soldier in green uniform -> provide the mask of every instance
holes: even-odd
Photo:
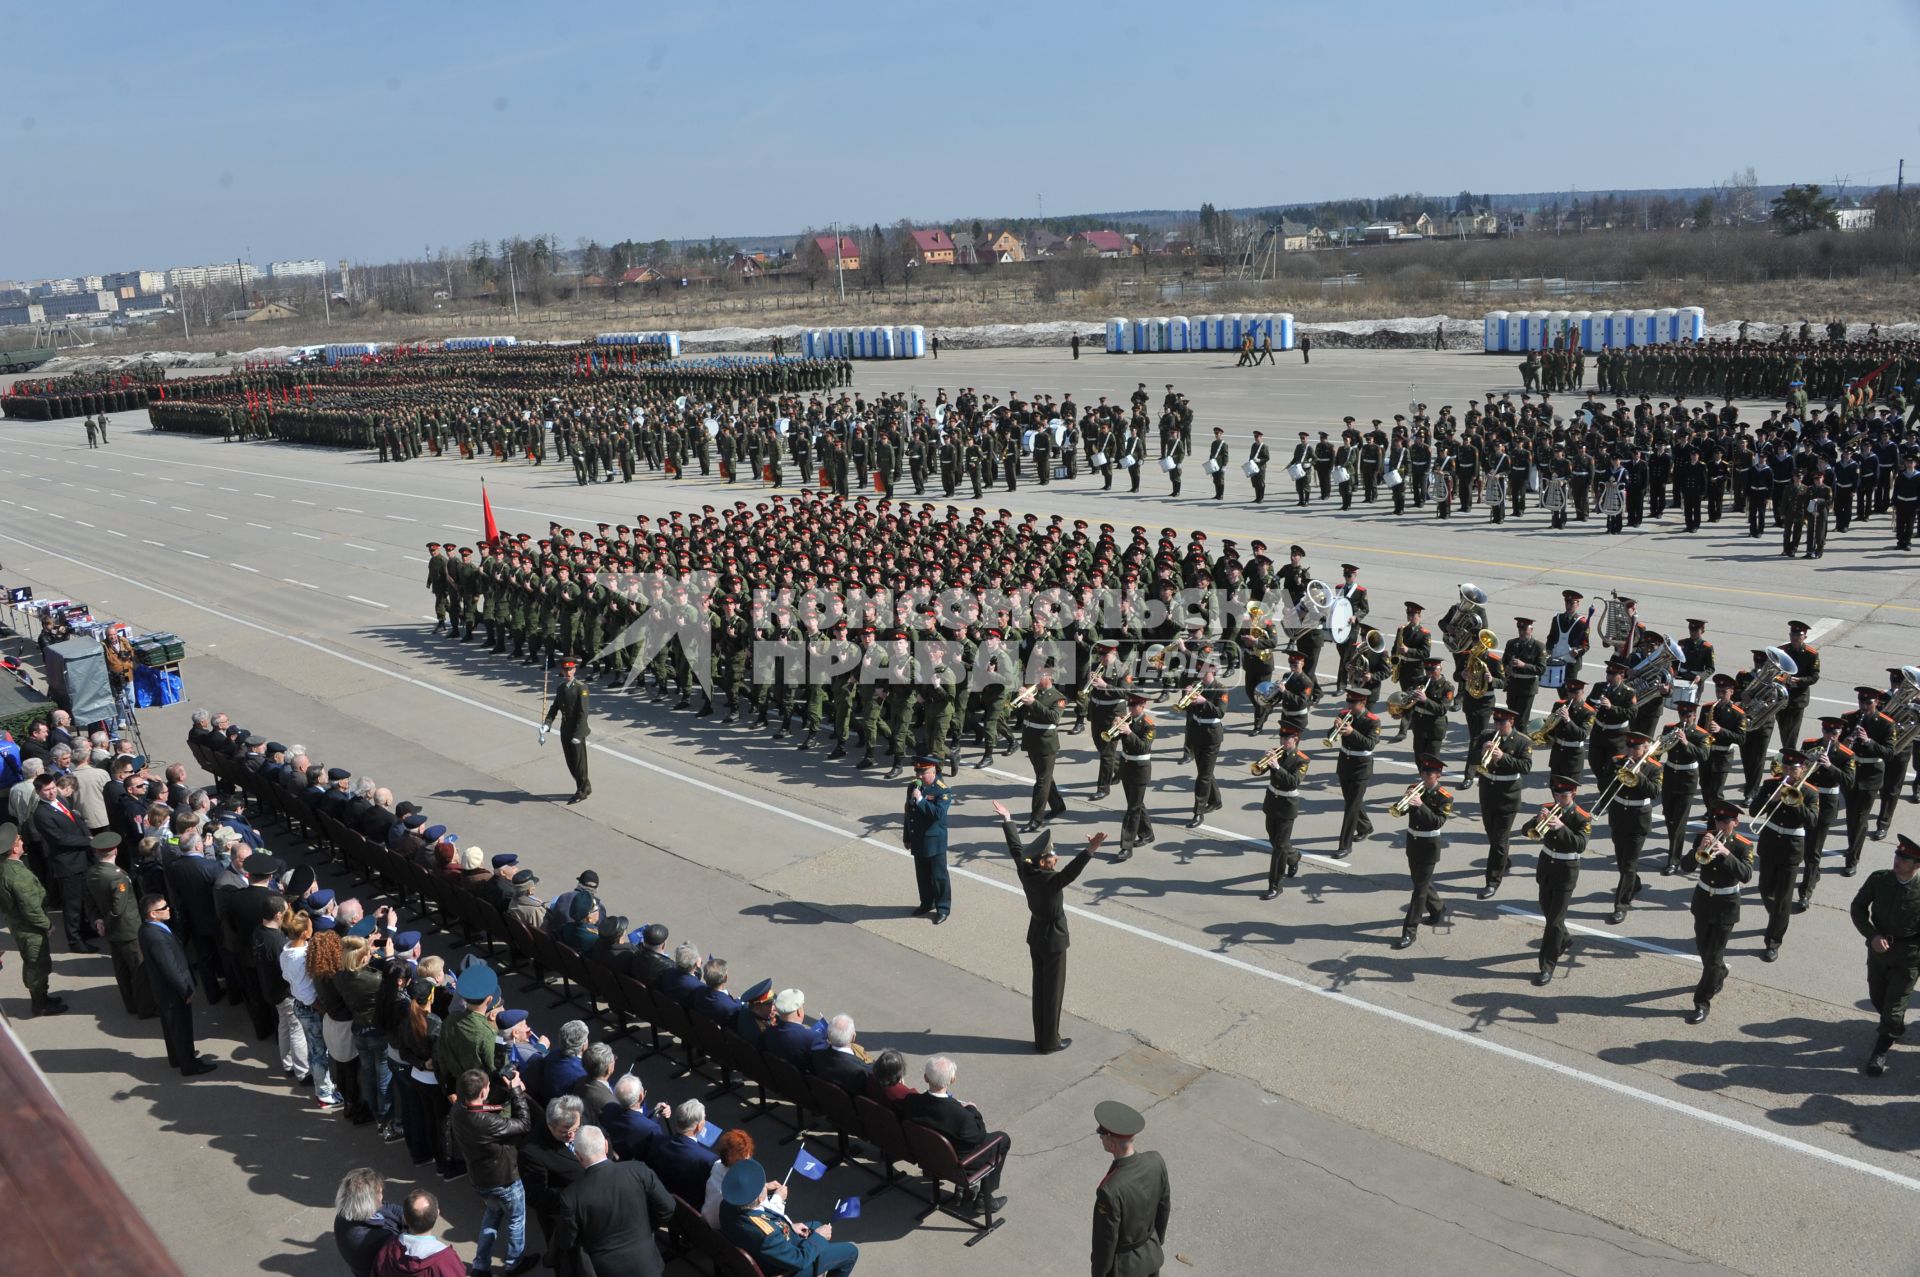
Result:
[[[590,732],[586,688],[575,676],[576,662],[570,658],[562,662],[562,682],[544,716],[541,737],[543,742],[556,717],[560,718],[562,750],[568,769],[576,784],[576,790],[568,804],[578,803],[592,794],[588,768],[587,740]]]
[[[1029,820],[1023,832],[1035,832],[1045,827],[1050,819],[1064,814],[1066,806],[1053,777],[1059,751],[1059,728],[1066,697],[1055,687],[1051,667],[1037,673],[1034,689],[1030,694],[1017,694],[1013,700],[1023,702],[1015,707],[1020,716],[1022,746],[1035,772]]]
[[[55,1014],[67,1010],[65,1001],[47,991],[51,965],[48,944],[51,923],[44,906],[45,890],[39,879],[24,862],[25,845],[14,824],[0,824],[0,848],[4,848],[4,859],[0,859],[0,919],[6,923],[20,956],[23,982],[28,990],[34,1015]]]
[[[451,589],[449,574],[449,565],[441,543],[427,543],[430,555],[427,568],[426,584],[434,596],[435,623],[434,632],[438,632],[447,625]]]
[[[109,831],[95,836],[91,863],[84,879],[85,892],[93,907],[95,932],[108,942],[114,974],[125,1011],[142,1019],[156,1016],[151,982],[142,975],[138,936],[141,918],[137,904],[138,892],[130,878],[114,864],[119,845],[119,836]]]
[[[1868,943],[1867,968],[1870,1001],[1879,1014],[1878,1035],[1864,1068],[1869,1077],[1883,1075],[1892,1044],[1905,1035],[1907,1003],[1920,976],[1920,843],[1905,835],[1898,835],[1893,867],[1870,873],[1851,904],[1852,923]]]
[[[1091,1271],[1094,1277],[1152,1277],[1160,1272],[1171,1207],[1170,1186],[1165,1164],[1159,1153],[1136,1151],[1135,1141],[1146,1123],[1137,1111],[1115,1100],[1096,1104],[1094,1114],[1102,1147],[1113,1160],[1097,1189],[1092,1232]]]

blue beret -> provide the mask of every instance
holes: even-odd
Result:
[[[403,817],[402,822],[403,826],[408,829],[418,829],[426,824],[426,819],[422,814],[414,813]]]
[[[347,930],[347,934],[357,937],[366,938],[371,936],[377,926],[375,919],[370,916],[366,916]]]
[[[501,1029],[509,1029],[527,1020],[528,1012],[524,1010],[513,1009],[500,1012],[496,1019],[497,1026]]]
[[[339,781],[351,778],[352,773],[347,769],[335,767],[328,770],[327,776],[330,781]]]
[[[336,918],[325,914],[312,918],[312,925],[316,931],[332,931],[336,929],[337,923]]]
[[[500,982],[496,973],[484,963],[477,963],[461,972],[457,978],[456,990],[462,998],[471,1003],[478,1003],[499,994]]]
[[[424,832],[424,836],[430,840],[440,840],[447,832],[446,826],[442,824],[436,824],[427,827]]]
[[[516,853],[503,853],[491,857],[491,866],[497,870],[504,867],[518,864],[519,858]]]
[[[313,906],[323,908],[336,900],[336,893],[331,889],[322,888],[312,892],[308,899]]]
[[[767,1182],[766,1170],[755,1159],[747,1158],[737,1163],[727,1171],[722,1184],[722,1197],[726,1204],[738,1207],[751,1205],[765,1189]]]
[[[420,931],[404,931],[395,934],[393,939],[396,950],[401,951],[409,950],[420,944],[422,937]]]

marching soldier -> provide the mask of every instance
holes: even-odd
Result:
[[[1507,643],[1500,660],[1508,703],[1518,722],[1524,724],[1530,721],[1532,707],[1546,663],[1545,647],[1534,635],[1534,622],[1531,618],[1515,617],[1516,636]]]
[[[568,801],[570,805],[582,801],[591,794],[588,766],[587,741],[590,733],[586,688],[576,677],[576,660],[566,659],[561,662],[562,681],[543,719],[541,738],[543,742],[556,717],[560,719],[562,751],[569,771],[576,785],[575,793]]]
[[[1699,722],[1709,741],[1708,755],[1702,762],[1699,774],[1702,798],[1707,810],[1714,810],[1722,805],[1726,780],[1730,772],[1734,754],[1746,737],[1745,712],[1733,695],[1738,680],[1731,674],[1716,673],[1713,677],[1715,699],[1706,706],[1699,716]]]
[[[1431,632],[1420,623],[1424,612],[1423,606],[1417,602],[1405,601],[1406,622],[1397,629],[1389,653],[1390,658],[1399,662],[1397,680],[1400,690],[1408,693],[1427,676],[1427,661],[1431,654]],[[1412,724],[1404,717],[1394,741],[1405,738]]]
[[[1843,876],[1853,876],[1863,848],[1876,801],[1885,784],[1888,759],[1892,752],[1893,723],[1880,709],[1882,692],[1869,684],[1855,687],[1858,708],[1843,718],[1843,739],[1853,754],[1853,768],[1845,793],[1846,827],[1847,832]]]
[[[1609,922],[1615,926],[1623,923],[1632,902],[1644,887],[1637,865],[1651,827],[1654,796],[1662,784],[1662,764],[1648,753],[1653,740],[1643,733],[1631,732],[1624,736],[1625,752],[1616,756],[1609,786],[1614,792],[1611,800],[1602,805],[1609,819],[1609,833],[1613,844],[1618,875]]]
[[[1266,472],[1271,459],[1271,449],[1263,442],[1263,432],[1255,429],[1249,455],[1248,463],[1252,468],[1249,478],[1256,503],[1264,503]]]
[[[1227,469],[1230,462],[1230,450],[1225,438],[1223,429],[1215,426],[1205,466],[1212,479],[1215,500],[1223,500]]]
[[[1472,770],[1477,773],[1479,803],[1489,847],[1485,883],[1477,898],[1490,900],[1496,894],[1510,866],[1509,846],[1512,828],[1522,804],[1526,777],[1531,768],[1531,742],[1527,736],[1515,730],[1515,711],[1504,707],[1494,710],[1492,728],[1485,740],[1470,745],[1470,757],[1475,760]]]
[[[1580,784],[1574,776],[1555,776],[1550,780],[1551,801],[1528,831],[1537,831],[1543,845],[1536,864],[1538,900],[1544,922],[1535,986],[1544,986],[1552,980],[1556,963],[1573,948],[1565,920],[1578,881],[1581,858],[1587,849],[1593,817],[1573,800]]]
[[[449,577],[449,564],[442,543],[426,543],[430,555],[427,567],[426,583],[434,597],[435,623],[433,632],[437,633],[447,626],[449,611],[449,602],[452,592]]]
[[[1263,759],[1267,784],[1262,806],[1270,852],[1270,861],[1266,888],[1262,900],[1272,900],[1284,891],[1283,880],[1297,875],[1300,856],[1292,844],[1292,831],[1299,809],[1300,783],[1309,766],[1309,757],[1298,749],[1300,734],[1297,728],[1283,722],[1279,730],[1279,744]]]
[[[1120,778],[1126,802],[1120,850],[1115,862],[1129,859],[1134,847],[1149,845],[1155,840],[1146,805],[1147,788],[1151,781],[1152,744],[1156,731],[1154,721],[1146,712],[1150,697],[1140,691],[1128,694],[1128,708],[1118,740],[1121,748]]]
[[[1814,799],[1805,786],[1806,755],[1797,749],[1788,749],[1781,754],[1782,775],[1762,781],[1752,808],[1756,819],[1764,812],[1767,818],[1759,823],[1758,847],[1759,891],[1768,915],[1762,961],[1775,962],[1791,920],[1791,901],[1796,877],[1802,862],[1808,802]]]
[[[1590,692],[1588,703],[1594,711],[1589,746],[1589,758],[1597,784],[1604,790],[1611,782],[1622,736],[1628,729],[1640,699],[1623,684],[1628,668],[1625,662],[1616,657],[1608,660],[1605,669],[1605,683]]]
[[[1904,1036],[1907,1003],[1920,976],[1920,845],[1905,835],[1898,836],[1892,867],[1870,873],[1852,902],[1850,913],[1854,926],[1867,941],[1867,969],[1870,1000],[1879,1017],[1878,1034],[1863,1071],[1876,1078],[1885,1072],[1887,1056],[1894,1042]]]
[[[1366,689],[1350,688],[1347,693],[1348,709],[1337,722],[1335,734],[1340,755],[1335,767],[1343,798],[1343,815],[1336,856],[1343,859],[1351,854],[1355,841],[1371,838],[1373,825],[1365,808],[1367,788],[1371,778],[1374,754],[1378,741],[1381,720],[1368,709],[1372,694]]]
[[[1456,695],[1456,686],[1442,674],[1446,658],[1431,655],[1424,661],[1426,678],[1411,689],[1411,701],[1402,722],[1411,725],[1415,753],[1438,756],[1442,753],[1448,727],[1448,715]]]
[[[1055,687],[1051,668],[1044,668],[1037,674],[1035,690],[1023,699],[1017,696],[1015,708],[1021,713],[1022,746],[1035,772],[1029,820],[1022,832],[1033,833],[1045,828],[1049,820],[1065,813],[1066,806],[1053,777],[1059,749],[1058,735],[1062,710],[1067,698]]]
[[[1444,766],[1440,759],[1428,754],[1418,759],[1420,779],[1401,801],[1407,804],[1406,856],[1413,885],[1402,933],[1393,947],[1401,951],[1414,945],[1423,915],[1428,925],[1438,925],[1448,914],[1432,885],[1441,850],[1440,831],[1453,812],[1452,794],[1440,784]]]
[[[1819,881],[1825,842],[1841,804],[1841,798],[1851,780],[1854,762],[1854,754],[1840,739],[1846,723],[1840,717],[1821,717],[1822,736],[1802,742],[1802,749],[1809,757],[1807,781],[1813,796],[1804,810],[1807,818],[1803,847],[1803,871],[1794,908],[1795,912],[1805,912]]]
[[[1120,748],[1117,738],[1110,739],[1111,728],[1126,709],[1128,676],[1117,654],[1117,640],[1102,639],[1095,643],[1095,666],[1089,679],[1089,719],[1099,762],[1093,801],[1107,798],[1120,771]]]
[[[1550,775],[1579,777],[1584,769],[1587,747],[1595,711],[1579,695],[1587,687],[1583,681],[1569,677],[1560,689],[1560,698],[1547,720]]]
[[[1688,1025],[1699,1025],[1708,1018],[1711,1001],[1723,985],[1728,971],[1723,956],[1740,915],[1740,888],[1753,877],[1755,850],[1753,840],[1735,832],[1742,812],[1738,806],[1723,803],[1712,809],[1710,824],[1694,843],[1692,858],[1699,867],[1698,881],[1691,902],[1696,947],[1704,970],[1694,993],[1694,1006],[1686,1017]]]
[[[1807,644],[1806,639],[1811,627],[1804,621],[1788,621],[1789,641],[1783,649],[1794,661],[1797,673],[1787,678],[1790,693],[1786,705],[1777,713],[1777,723],[1782,749],[1792,749],[1799,744],[1801,727],[1806,709],[1811,699],[1811,687],[1819,682],[1820,670],[1818,650]]]
[[[1202,656],[1196,681],[1182,696],[1191,698],[1186,707],[1185,747],[1196,765],[1193,815],[1188,827],[1197,829],[1206,815],[1223,807],[1215,774],[1224,735],[1224,719],[1230,690],[1216,681],[1217,662],[1210,653]]]
[[[1682,851],[1691,807],[1702,769],[1711,755],[1711,738],[1698,725],[1698,704],[1682,702],[1675,706],[1677,721],[1666,728],[1664,735],[1678,734],[1678,740],[1664,754],[1662,770],[1662,813],[1668,836],[1667,860],[1662,870],[1663,876],[1682,872]]]

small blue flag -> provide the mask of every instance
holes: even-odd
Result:
[[[832,1213],[834,1220],[855,1219],[861,1217],[861,1199],[858,1197],[836,1200]]]
[[[715,1124],[706,1122],[696,1138],[703,1146],[712,1147],[725,1132]]]
[[[803,1177],[813,1180],[820,1180],[828,1170],[827,1165],[809,1153],[802,1144],[798,1149],[793,1169]]]

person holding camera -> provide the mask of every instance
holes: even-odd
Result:
[[[465,1163],[483,1209],[479,1238],[470,1271],[485,1272],[490,1268],[492,1252],[504,1233],[505,1273],[522,1274],[536,1267],[541,1255],[526,1251],[526,1200],[518,1160],[519,1145],[532,1131],[525,1089],[516,1070],[497,1077],[505,1092],[505,1104],[490,1103],[497,1076],[477,1067],[463,1072],[458,1078],[455,1108],[449,1120],[449,1137]]]

